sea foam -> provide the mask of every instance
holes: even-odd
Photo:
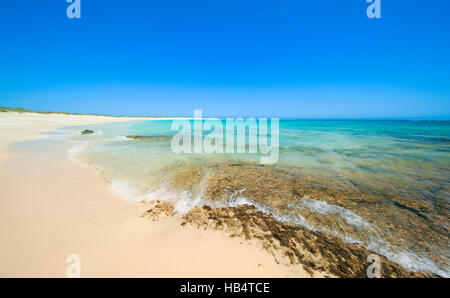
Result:
[[[154,190],[143,193],[139,192],[136,188],[125,182],[117,180],[113,180],[108,186],[121,197],[132,202],[163,200],[174,204],[174,212],[185,214],[196,207],[207,206],[213,208],[231,207],[232,208],[244,205],[254,206],[257,211],[273,216],[277,221],[305,227],[309,230],[323,232],[336,236],[349,243],[355,243],[363,246],[381,255],[411,271],[417,272],[418,271],[438,274],[443,277],[449,277],[450,275],[448,271],[441,268],[427,257],[394,246],[381,238],[376,232],[376,228],[364,220],[357,214],[345,208],[308,197],[301,198],[297,206],[292,206],[292,211],[287,214],[281,214],[274,209],[258,203],[251,199],[241,195],[245,189],[238,191],[231,195],[229,200],[215,202],[203,199],[203,191],[194,196],[190,191],[175,191],[166,186],[160,187]],[[356,239],[348,235],[342,235],[336,230],[325,227],[316,226],[305,218],[301,213],[301,207],[305,207],[316,213],[323,214],[329,214],[340,217],[348,224],[357,228],[367,230],[370,235],[369,240]]]

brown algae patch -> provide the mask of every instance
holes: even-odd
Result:
[[[328,276],[347,277],[366,277],[367,264],[367,256],[374,253],[359,245],[346,243],[337,237],[330,236],[320,232],[311,231],[303,227],[277,221],[273,216],[258,211],[252,206],[244,205],[233,208],[228,207],[222,208],[211,208],[206,206],[194,209],[182,217],[184,223],[189,223],[201,227],[211,228],[227,232],[232,237],[242,237],[247,240],[256,239],[260,241],[263,248],[272,254],[278,263],[286,265],[301,265],[308,273],[321,272]],[[422,273],[412,273],[381,256],[382,277],[423,277]]]
[[[273,216],[258,211],[252,206],[244,205],[236,207],[211,208],[207,206],[195,208],[180,218],[182,226],[189,224],[201,229],[213,229],[225,232],[231,237],[258,241],[263,249],[270,253],[278,264],[286,266],[300,266],[312,276],[317,275],[331,277],[366,277],[367,264],[367,256],[374,253],[359,245],[346,243],[337,237],[330,236],[320,232],[311,231],[303,227],[277,221]],[[381,271],[382,277],[425,277],[420,273],[413,273],[381,256],[382,267]],[[162,201],[154,202],[152,207],[141,216],[155,220],[160,220],[173,215],[173,204]]]
[[[366,258],[371,252],[357,243],[369,248],[374,238],[379,240],[377,246],[389,245],[392,254],[403,251],[413,251],[419,259],[426,257],[440,264],[448,264],[448,204],[438,201],[434,205],[427,201],[408,199],[403,196],[385,192],[380,188],[369,187],[350,181],[333,181],[292,171],[288,167],[266,166],[238,163],[213,163],[186,165],[169,172],[170,188],[177,190],[189,190],[193,196],[201,194],[203,204],[214,207],[194,208],[184,216],[184,222],[225,231],[234,236],[261,240],[264,248],[272,252],[281,264],[286,257],[289,264],[301,264],[313,270],[326,272],[333,276],[364,276],[367,265]],[[402,266],[395,264],[383,257],[384,276],[394,277],[421,276],[407,272]],[[277,221],[270,213],[287,217],[300,216],[305,223],[293,225],[291,221]],[[243,204],[240,198],[244,198],[253,205],[263,206],[271,212],[259,212],[260,208],[249,206],[237,206]],[[280,252],[285,257],[279,257]],[[319,260],[315,253],[319,253]],[[341,239],[358,241],[345,241]]]

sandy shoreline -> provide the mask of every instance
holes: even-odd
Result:
[[[66,126],[85,125],[116,122],[151,120],[188,119],[186,118],[172,118],[132,117],[119,117],[105,116],[83,115],[46,114],[23,112],[25,113],[11,112],[0,112],[0,126],[2,129],[0,143],[0,163],[8,159],[14,152],[7,152],[7,147],[11,144],[17,142],[45,138],[41,133],[51,131]]]
[[[139,216],[149,208],[148,204],[127,203],[106,188],[103,179],[94,170],[72,162],[67,157],[68,144],[58,141],[41,141],[46,137],[41,133],[65,126],[136,120],[147,120],[155,118],[138,118],[22,113],[0,113],[0,213],[0,236],[2,240],[0,246],[0,277],[65,277],[67,266],[66,259],[69,254],[78,254],[81,259],[81,276],[86,277],[135,277],[139,276],[156,277],[310,277],[301,265],[288,267],[277,264],[271,255],[262,249],[258,243],[230,237],[219,231],[199,229],[193,225],[181,226],[178,217],[172,217],[157,222]]]
[[[311,230],[301,226],[279,221],[273,216],[257,210],[249,205],[215,208],[206,206],[193,208],[186,214],[173,213],[173,204],[161,201],[135,203],[126,201],[108,188],[105,179],[95,169],[70,160],[68,151],[74,145],[42,134],[67,126],[82,126],[119,121],[156,120],[172,118],[137,118],[73,115],[18,113],[0,113],[0,260],[0,277],[66,277],[67,257],[74,254],[81,258],[81,277],[366,277],[367,259],[374,252],[358,244],[345,242],[337,236]],[[410,272],[381,255],[382,277],[424,277],[421,272]],[[285,178],[266,188],[247,182],[250,197],[252,192],[274,194],[290,182]],[[262,170],[254,172],[250,166],[240,166],[237,171],[251,180],[257,174],[268,175]],[[236,171],[233,165],[220,165],[222,171]],[[228,185],[233,185],[233,180],[227,180]]]

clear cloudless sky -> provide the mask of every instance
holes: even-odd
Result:
[[[381,19],[369,19],[365,13],[369,3],[362,0],[81,0],[81,19],[68,19],[65,9],[70,5],[64,0],[2,0],[0,4],[0,106],[23,107],[29,109],[122,115],[193,116],[193,109],[202,109],[205,116],[270,116],[294,118],[345,118],[450,119],[450,0],[381,0]]]

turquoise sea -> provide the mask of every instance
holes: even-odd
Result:
[[[109,186],[124,199],[137,202],[163,199],[174,203],[176,212],[184,213],[197,206],[207,205],[213,207],[251,204],[262,212],[270,213],[277,219],[338,236],[346,241],[358,243],[411,270],[434,273],[450,278],[449,222],[450,176],[450,121],[349,121],[315,120],[279,120],[279,161],[272,165],[260,165],[259,160],[261,154],[230,154],[206,153],[196,154],[174,153],[171,149],[171,140],[177,132],[171,129],[172,120],[153,121],[138,121],[64,128],[59,131],[63,138],[74,143],[68,155],[73,159],[99,169]],[[86,135],[79,134],[82,129],[91,129],[95,133]],[[140,136],[134,139],[126,136]]]

